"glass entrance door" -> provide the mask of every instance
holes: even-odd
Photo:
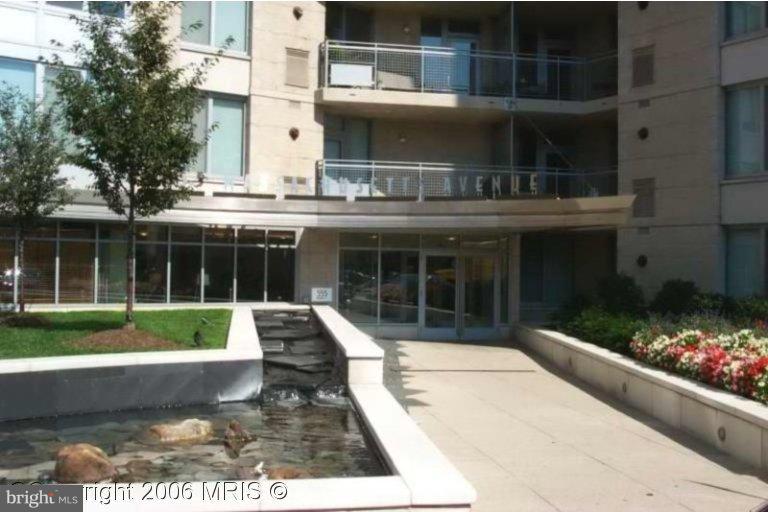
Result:
[[[440,339],[449,339],[457,337],[457,291],[458,263],[456,255],[436,254],[424,254],[422,264],[422,296],[420,316],[420,323],[422,327],[422,335],[427,338]]]
[[[469,255],[463,257],[463,266],[462,319],[461,332],[462,338],[480,338],[488,336],[494,329],[496,301],[496,289],[495,278],[496,274],[495,263],[496,259],[494,255]]]

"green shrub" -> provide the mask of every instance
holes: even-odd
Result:
[[[593,307],[583,311],[567,324],[564,328],[565,332],[580,339],[603,347],[611,350],[623,353],[629,353],[629,344],[636,332],[643,326],[644,322],[630,315],[624,314],[612,314],[602,309]]]
[[[694,296],[693,300],[692,313],[709,315],[726,316],[728,311],[732,306],[732,299],[722,294],[710,293],[699,293]]]
[[[694,282],[678,279],[666,280],[650,304],[649,309],[656,313],[664,315],[673,315],[677,316],[693,312],[695,307],[695,299],[699,291]]]
[[[594,301],[588,296],[577,294],[562,304],[558,310],[552,315],[552,319],[556,325],[562,326],[568,323],[578,316],[581,312],[590,307],[594,306]]]
[[[600,305],[606,312],[618,315],[642,316],[645,312],[645,303],[643,291],[637,284],[633,278],[622,273],[603,278],[598,284],[597,294],[600,301]]]
[[[768,298],[762,297],[750,297],[748,298],[732,299],[731,303],[726,314],[730,318],[734,321],[743,324],[749,325],[755,322],[764,322],[768,321]]]

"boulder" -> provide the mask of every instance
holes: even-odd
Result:
[[[213,428],[210,421],[195,419],[186,419],[177,423],[158,424],[150,427],[148,432],[149,436],[161,444],[201,444],[210,440],[213,435]]]
[[[66,445],[57,452],[54,473],[54,480],[60,483],[93,483],[114,480],[117,476],[117,470],[102,449],[89,444],[81,443],[80,444]]]
[[[224,444],[227,455],[231,458],[235,458],[239,457],[240,452],[244,446],[254,440],[254,436],[244,429],[238,420],[231,420],[224,434]]]
[[[301,468],[287,467],[276,467],[267,469],[266,474],[270,480],[285,480],[305,478],[311,478],[312,476],[309,472]]]

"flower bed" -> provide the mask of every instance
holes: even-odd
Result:
[[[630,351],[634,357],[647,363],[768,404],[768,338],[758,336],[754,330],[747,329],[725,334],[720,334],[695,330],[682,330],[672,335],[663,334],[660,329],[651,327],[638,332],[630,343]]]

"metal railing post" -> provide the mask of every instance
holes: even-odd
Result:
[[[325,44],[324,42],[325,48],[325,53],[324,57],[325,61],[325,68],[324,87],[328,88],[330,81],[330,76],[329,78],[330,70],[330,61],[329,42],[326,38]]]
[[[421,55],[421,59],[420,65],[421,63],[420,91],[423,93],[425,89],[425,65],[426,51],[422,48]]]
[[[374,75],[373,77],[374,83],[374,89],[379,89],[378,72],[379,71],[378,66],[378,58],[379,50],[377,42],[374,46],[374,67],[373,71]]]
[[[371,172],[369,188],[369,196],[372,197],[374,196],[375,176],[376,163],[375,161],[371,161]]]
[[[512,53],[512,96],[515,100],[517,96],[516,90],[517,86],[517,57],[516,53]]]

